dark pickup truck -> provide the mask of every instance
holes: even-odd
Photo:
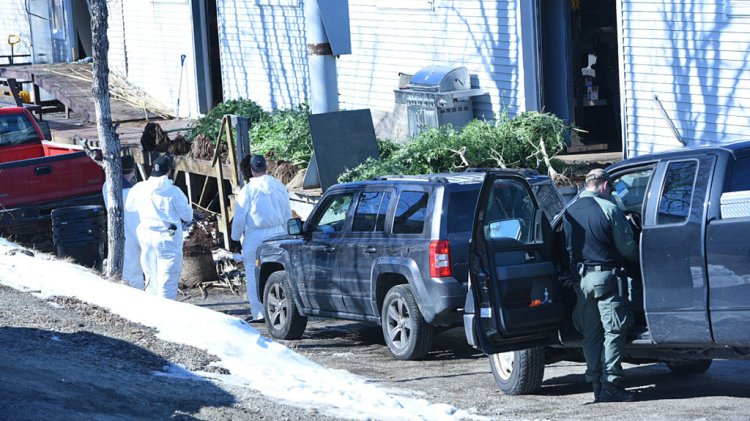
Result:
[[[29,111],[22,108],[0,108],[0,231],[11,231],[49,219],[51,210],[60,207],[93,204],[98,204],[102,202],[101,192],[104,176],[102,169],[81,149],[71,145],[65,145],[49,142],[49,130],[46,122],[37,121]]]
[[[692,148],[628,159],[606,169],[613,179],[614,197],[626,214],[630,214],[640,246],[640,262],[626,268],[629,278],[627,292],[635,310],[635,327],[630,330],[625,361],[634,363],[663,362],[674,372],[697,373],[708,369],[713,359],[750,359],[750,212],[750,141],[717,147]],[[470,291],[465,308],[464,325],[469,342],[490,356],[490,365],[498,387],[508,394],[531,393],[541,386],[545,363],[568,359],[582,361],[581,336],[573,327],[570,317],[576,298],[571,286],[560,213],[549,225],[546,218],[532,218],[542,209],[525,179],[502,173],[488,173],[479,196],[470,251]],[[534,204],[529,217],[503,218],[492,213],[491,208],[496,189],[509,184],[524,186],[527,197],[522,203]]]

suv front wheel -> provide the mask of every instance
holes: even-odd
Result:
[[[545,364],[545,357],[544,348],[540,347],[500,353],[489,355],[490,366],[495,382],[499,389],[508,395],[520,395],[533,393],[538,390],[541,386],[543,379]]]
[[[280,339],[299,339],[304,332],[307,322],[307,317],[300,315],[294,301],[285,271],[278,271],[271,274],[268,278],[264,291],[264,296],[263,305],[266,324],[270,334],[275,338]]]
[[[382,328],[385,340],[390,352],[394,358],[401,360],[417,360],[424,356],[430,349],[433,335],[433,327],[426,322],[419,309],[415,299],[408,285],[397,285],[389,290],[384,300],[381,313]]]

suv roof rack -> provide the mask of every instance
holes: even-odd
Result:
[[[481,183],[485,175],[478,172],[462,172],[460,173],[442,173],[430,174],[408,175],[384,175],[373,178],[373,180],[397,180],[410,181],[433,182],[444,184],[468,184]]]

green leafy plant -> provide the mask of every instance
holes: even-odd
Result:
[[[387,156],[381,155],[381,160],[370,160],[341,174],[339,178],[339,182],[361,180],[387,174],[420,174],[459,171],[469,167],[493,167],[530,168],[544,171],[551,162],[550,159],[564,148],[564,133],[569,127],[560,119],[553,114],[534,112],[525,112],[511,119],[504,113],[500,114],[495,122],[474,120],[460,130],[445,126],[423,132],[401,147],[386,150]]]
[[[194,140],[198,135],[203,135],[213,142],[217,140],[222,120],[225,115],[235,115],[249,117],[253,123],[265,119],[267,114],[258,104],[251,100],[239,98],[241,99],[229,100],[219,104],[211,110],[203,117],[197,120],[192,127],[188,137],[190,141]]]
[[[308,122],[309,108],[305,103],[290,109],[272,111],[265,119],[253,124],[250,130],[251,150],[255,153],[262,154],[272,159],[288,161],[299,167],[307,167],[312,153],[312,141]]]

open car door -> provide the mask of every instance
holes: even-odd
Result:
[[[486,354],[492,354],[558,343],[557,330],[563,319],[564,313],[563,295],[554,261],[554,234],[549,222],[554,215],[545,215],[531,185],[524,176],[508,171],[487,172],[477,204],[470,250],[470,292],[473,296],[474,310],[474,329],[479,348]]]

